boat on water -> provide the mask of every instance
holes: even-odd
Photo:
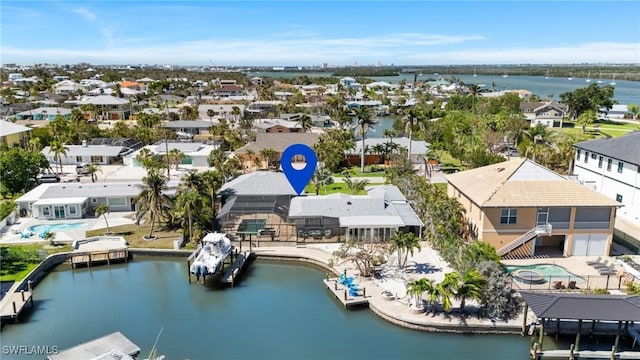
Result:
[[[597,81],[597,83],[601,83],[603,82],[602,77],[602,73],[600,73],[599,78]]]
[[[232,248],[230,239],[224,233],[209,233],[202,239],[202,247],[190,268],[190,272],[198,278],[201,276],[213,275],[219,271],[223,262],[230,253]]]
[[[616,75],[614,72],[612,80],[610,83],[610,85],[616,85],[615,79],[615,75]]]
[[[591,79],[590,72],[589,70],[588,75],[588,76],[586,80],[585,81],[589,83],[589,82],[593,81]]]

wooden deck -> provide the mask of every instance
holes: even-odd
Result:
[[[332,278],[330,279],[324,279],[323,282],[327,287],[345,307],[360,306],[368,305],[368,297],[371,297],[366,295],[366,288],[359,289],[359,293],[363,294],[356,297],[350,296],[345,286],[336,283],[337,278]]]
[[[582,351],[560,350],[545,350],[532,354],[532,358],[537,359],[551,358],[552,359],[624,359],[640,359],[640,352],[632,351],[615,352],[609,351]]]
[[[244,268],[244,267],[247,262],[253,255],[253,253],[247,252],[242,252],[231,256],[236,258],[231,265],[227,269],[220,282],[231,285],[233,287]]]
[[[106,336],[84,343],[83,343],[54,355],[49,355],[48,359],[52,360],[65,359],[94,359],[100,356],[114,351],[124,353],[130,356],[133,356],[140,353],[140,348],[119,332],[115,332]]]
[[[33,302],[32,291],[22,291],[20,292],[7,293],[0,309],[0,319],[3,321],[9,319],[13,319],[17,322],[18,317],[25,307],[28,302],[32,308],[33,306]]]

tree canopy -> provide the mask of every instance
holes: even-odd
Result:
[[[49,163],[46,158],[42,153],[34,151],[30,151],[18,148],[0,150],[0,193],[4,195],[10,193],[23,193],[33,188],[36,184],[36,178],[41,169],[45,169],[49,167]]]
[[[607,110],[611,109],[614,103],[613,97],[614,93],[614,87],[609,85],[601,87],[596,84],[591,84],[584,88],[580,88],[573,91],[560,94],[561,101],[567,105],[568,105],[571,118],[575,119],[585,112],[591,110],[597,113],[602,108]]]

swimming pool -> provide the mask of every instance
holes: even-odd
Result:
[[[510,273],[514,273],[520,270],[529,270],[537,272],[541,275],[547,280],[553,279],[553,278],[566,280],[570,280],[578,282],[584,282],[584,279],[568,271],[563,267],[558,265],[552,264],[535,264],[531,265],[522,265],[524,266],[509,265],[505,266],[506,270]]]
[[[74,229],[82,227],[87,226],[87,223],[81,222],[76,222],[74,223],[62,223],[44,224],[34,225],[29,227],[28,229],[30,232],[38,234],[44,232],[51,232]]]

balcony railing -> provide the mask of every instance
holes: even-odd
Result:
[[[610,225],[610,221],[601,221],[599,222],[595,221],[591,221],[589,222],[574,222],[574,229],[609,229]]]

